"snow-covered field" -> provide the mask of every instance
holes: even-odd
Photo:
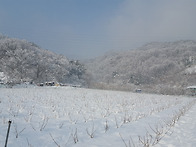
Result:
[[[196,146],[196,99],[192,97],[153,95],[147,94],[113,91],[106,91],[85,89],[81,89],[65,87],[33,87],[29,88],[0,88],[0,146],[4,146],[8,127],[8,120],[12,121],[8,142],[8,147],[53,147],[57,146],[62,147],[111,147],[154,146],[183,146],[190,147]]]

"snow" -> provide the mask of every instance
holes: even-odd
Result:
[[[171,147],[178,146],[188,147],[192,147],[196,145],[196,107],[194,104],[194,107],[184,116],[178,121],[174,129],[174,133],[172,135],[172,140],[170,136],[167,136],[160,141],[160,146]]]
[[[5,72],[0,72],[0,82],[2,82],[6,83],[8,78],[6,76],[4,73]]]
[[[157,95],[137,93],[114,91],[92,90],[88,89],[65,87],[29,87],[27,88],[0,88],[0,146],[4,146],[5,142],[8,125],[8,120],[12,121],[8,144],[9,147],[23,146],[44,147],[64,146],[73,147],[97,147],[102,146],[106,147],[133,146],[144,146],[143,142],[148,142],[149,145],[162,146],[194,146],[196,143],[196,123],[196,99],[192,97]]]
[[[185,73],[190,74],[195,74],[196,72],[196,65],[193,65],[193,66],[186,69],[185,72]]]
[[[188,89],[196,89],[196,86],[190,86],[188,87],[186,88]]]

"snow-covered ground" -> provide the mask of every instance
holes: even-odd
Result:
[[[188,146],[192,147],[196,145],[196,99],[192,97],[174,96],[168,96],[125,92],[113,91],[107,91],[84,89],[64,87],[32,87],[28,88],[0,88],[0,146],[4,146],[8,127],[8,121],[12,120],[8,143],[8,147],[22,147],[26,146],[33,147],[52,147],[56,146],[63,147],[114,147],[147,146],[178,146]]]
[[[173,130],[173,132],[172,136],[167,136],[162,139],[159,146],[170,147],[192,147],[196,146],[196,105],[194,105],[184,116],[180,118],[180,119],[176,124]]]

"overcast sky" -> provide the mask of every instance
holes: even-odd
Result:
[[[196,40],[196,0],[0,0],[0,33],[1,33],[10,37],[18,38],[33,42],[44,48],[71,58],[80,59],[91,58],[102,55],[109,51],[124,50],[133,49],[142,45],[148,42],[159,41],[165,41],[188,40],[186,39]]]

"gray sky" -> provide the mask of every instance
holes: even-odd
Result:
[[[165,41],[188,40],[186,39],[196,40],[196,0],[16,0],[0,0],[0,33],[12,37],[23,39],[34,42],[43,48],[66,56],[70,58],[80,59],[91,58],[101,55],[109,51],[124,50],[133,49],[142,45],[148,42],[157,41]]]

